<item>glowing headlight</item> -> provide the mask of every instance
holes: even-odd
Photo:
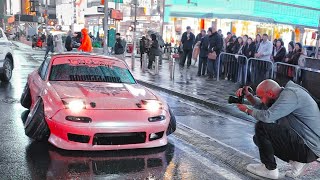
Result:
[[[162,108],[162,103],[160,101],[156,100],[142,100],[142,103],[146,109],[153,112],[157,111]]]
[[[69,102],[66,104],[66,106],[67,108],[71,110],[71,111],[76,113],[81,111],[81,110],[85,109],[85,103],[81,100],[73,100]]]

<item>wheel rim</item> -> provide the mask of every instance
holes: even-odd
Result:
[[[12,69],[10,63],[11,62],[6,61],[4,65],[4,71],[6,75],[7,78],[10,79],[12,74]]]

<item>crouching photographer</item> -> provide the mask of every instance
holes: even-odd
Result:
[[[307,164],[316,160],[320,155],[320,114],[318,106],[314,99],[310,95],[307,90],[291,81],[288,82],[285,87],[280,87],[278,83],[269,79],[263,81],[257,86],[256,93],[257,97],[248,91],[249,87],[240,88],[236,93],[240,98],[243,94],[254,107],[250,109],[247,105],[241,104],[237,104],[238,109],[254,117],[257,121],[255,128],[255,133],[253,140],[256,145],[259,149],[260,159],[263,164],[249,164],[246,169],[252,173],[266,178],[275,179],[279,179],[279,173],[274,155],[293,166],[290,171],[286,172],[286,176],[294,178],[300,175],[307,166]]]

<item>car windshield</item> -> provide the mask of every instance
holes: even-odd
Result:
[[[136,82],[135,81],[129,70],[127,69],[115,66],[95,66],[77,65],[63,64],[60,64],[56,65],[52,65],[51,71],[49,79],[51,81],[75,81],[96,82],[100,82],[121,83],[133,84]]]

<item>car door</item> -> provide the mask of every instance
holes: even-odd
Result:
[[[49,68],[50,62],[50,58],[47,58],[41,65],[38,70],[38,71],[33,78],[30,78],[30,89],[32,96],[32,102],[36,102],[39,96],[40,97],[42,94],[42,92],[45,88],[47,80],[47,76]]]

